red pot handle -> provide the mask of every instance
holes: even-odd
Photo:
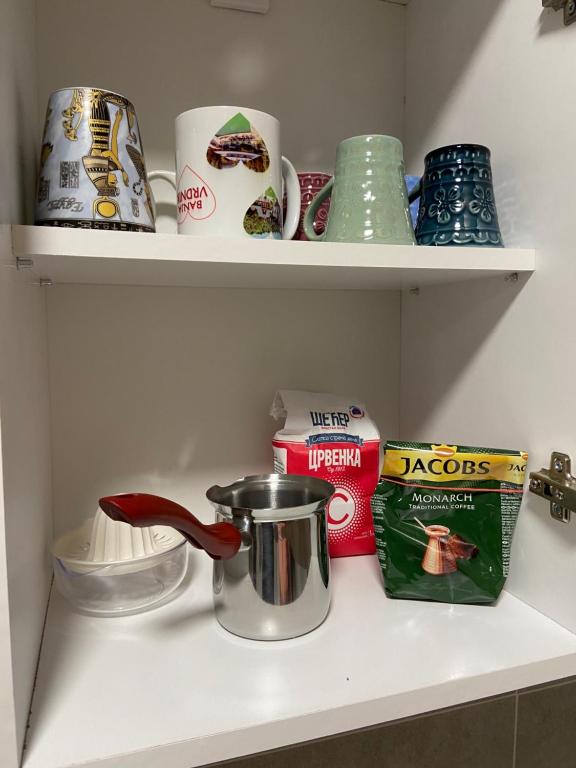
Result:
[[[241,536],[239,530],[231,524],[224,522],[208,525],[202,523],[182,506],[168,499],[150,494],[140,493],[127,493],[100,498],[99,504],[104,513],[114,520],[125,522],[135,527],[144,527],[160,525],[176,528],[194,546],[205,551],[214,559],[231,559],[238,551],[241,544]]]

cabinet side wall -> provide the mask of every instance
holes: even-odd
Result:
[[[45,297],[41,288],[33,283],[27,273],[20,273],[10,264],[3,262],[0,289],[0,410],[2,437],[3,490],[15,704],[18,744],[23,744],[50,585],[51,568],[46,556],[52,532],[50,447],[49,436],[49,408]]]
[[[12,661],[12,646],[10,628],[7,551],[6,530],[6,509],[4,493],[3,466],[0,460],[0,763],[8,768],[15,768],[18,764],[18,756]],[[4,264],[11,252],[10,226],[6,225],[0,225],[0,264]],[[2,415],[0,410],[0,458],[2,454]],[[0,372],[2,362],[0,358]]]
[[[1,624],[9,625],[13,684],[1,688],[12,696],[15,713],[15,729],[17,749],[21,749],[24,740],[51,579],[47,551],[51,536],[51,476],[49,430],[49,409],[45,298],[43,289],[33,282],[29,272],[18,272],[13,264],[9,226],[4,226],[0,267],[0,425],[2,476],[0,491],[2,498],[9,614],[2,610],[2,598],[0,594]],[[8,637],[1,637],[0,645],[8,642]]]
[[[7,0],[2,3],[0,31],[0,91],[2,102],[0,113],[0,223],[27,223],[31,221],[34,196],[37,129],[36,54],[35,0]]]
[[[50,91],[70,85],[98,86],[122,93],[135,104],[149,169],[174,167],[174,119],[179,113],[196,107],[231,104],[263,110],[280,119],[283,151],[299,171],[332,171],[337,143],[350,136],[368,133],[402,134],[403,125],[405,8],[375,0],[273,0],[266,15],[210,7],[209,1],[149,0],[115,3],[106,34],[102,20],[86,18],[86,6],[66,0],[39,2],[39,61],[47,64],[39,69],[40,110],[44,110]],[[157,204],[157,231],[175,231],[174,190],[164,182],[152,182]]]
[[[574,258],[572,160],[574,139],[571,119],[576,113],[576,92],[572,85],[576,27],[563,28],[561,13],[540,10],[539,4],[516,0],[413,0],[408,7],[407,138],[409,170],[420,173],[425,153],[435,147],[458,142],[478,142],[492,148],[497,202],[506,245],[535,246],[538,250],[538,272],[523,285],[501,280],[422,291],[421,295],[403,297],[402,434],[405,438],[528,449],[531,469],[547,466],[552,449],[576,454],[576,413],[573,406],[572,379],[575,369],[570,341],[576,276],[576,262]],[[508,589],[521,599],[576,632],[576,605],[571,591],[575,575],[576,526],[563,526],[551,520],[547,504],[528,494],[524,500],[515,538]]]
[[[2,22],[0,26],[0,91],[2,98],[0,117],[0,223],[0,376],[0,527],[0,699],[0,764],[11,768],[17,765],[24,740],[50,582],[46,551],[51,525],[51,500],[48,425],[48,396],[45,304],[41,288],[32,285],[28,273],[17,272],[13,263],[9,224],[30,221],[34,198],[37,122],[35,3],[31,0],[9,0],[2,4]]]

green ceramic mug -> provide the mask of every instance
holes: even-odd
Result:
[[[312,201],[304,217],[304,230],[309,240],[323,240],[333,242],[358,242],[415,245],[404,174],[403,146],[397,138],[383,135],[366,135],[349,138],[340,143],[337,150],[335,174]],[[313,226],[314,218],[319,207],[328,196],[331,196],[331,205],[326,228],[323,234],[317,235]]]

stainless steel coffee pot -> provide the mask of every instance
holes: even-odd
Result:
[[[148,494],[125,494],[101,498],[100,507],[111,517],[137,526],[164,525],[176,528],[197,548],[203,549],[214,558],[213,585],[216,618],[225,629],[242,637],[259,640],[278,640],[292,638],[309,632],[322,623],[328,613],[330,602],[330,567],[327,536],[326,508],[335,488],[326,481],[308,476],[271,474],[246,477],[226,487],[212,486],[206,496],[216,509],[216,522],[212,525],[204,525],[185,509],[174,502]]]
[[[330,483],[313,477],[293,475],[261,475],[244,478],[226,487],[213,486],[207,493],[207,497],[216,507],[216,521],[230,523],[240,531],[242,543],[236,555],[231,559],[215,561],[213,582],[216,616],[221,625],[235,634],[255,639],[269,640],[286,639],[307,633],[322,623],[328,612],[330,601],[330,569],[327,539],[326,506],[335,490]]]

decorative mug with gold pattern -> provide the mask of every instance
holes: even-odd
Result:
[[[90,87],[76,87],[57,90],[50,96],[45,122],[38,177],[35,224],[98,229],[155,232],[154,203],[146,173],[143,150],[134,107],[124,96],[106,90]]]

